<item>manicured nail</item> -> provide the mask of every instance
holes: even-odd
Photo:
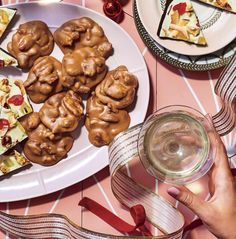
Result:
[[[176,197],[180,194],[180,190],[178,188],[172,187],[167,190],[167,191],[172,197]]]

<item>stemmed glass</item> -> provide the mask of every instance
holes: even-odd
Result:
[[[184,184],[193,182],[206,174],[211,167],[214,161],[216,149],[212,147],[213,143],[214,137],[209,137],[209,133],[213,134],[212,129],[212,125],[204,115],[191,107],[179,105],[173,105],[161,109],[150,115],[144,123],[139,134],[138,145],[139,154],[141,161],[148,172],[155,177],[166,183],[175,184]]]

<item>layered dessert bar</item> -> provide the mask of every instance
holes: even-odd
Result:
[[[30,161],[28,161],[25,157],[15,150],[12,151],[6,154],[2,155],[0,155],[0,177],[1,177],[14,171],[22,168],[26,166],[30,166],[31,165]]]
[[[167,1],[166,7],[163,13],[159,26],[157,34],[160,38],[164,38],[184,41],[204,46],[206,45],[206,40],[201,30],[199,22],[190,0],[174,0],[172,1]]]
[[[216,7],[229,11],[236,13],[236,1],[234,0],[197,0],[199,1],[210,5]]]
[[[30,104],[22,81],[20,80],[16,80],[4,78],[5,79],[0,79],[0,104],[5,108],[10,109],[13,113],[16,119],[17,119],[23,116],[32,112],[32,108]]]
[[[18,144],[20,142],[27,138],[27,135],[24,129],[20,123],[19,123],[15,117],[13,112],[9,109],[7,109],[2,106],[0,106],[0,155],[1,155],[11,148]]]
[[[1,47],[0,49],[0,68],[10,66],[17,66],[18,64],[16,59],[4,50]]]
[[[17,10],[16,9],[6,8],[5,7],[1,7],[0,10],[0,39],[1,37],[14,17],[15,15]]]

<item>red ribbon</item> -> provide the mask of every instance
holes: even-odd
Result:
[[[231,171],[234,177],[235,175],[236,177],[236,168],[232,168],[234,169],[231,169]]]
[[[130,209],[130,213],[133,218],[136,225],[134,226],[129,224],[96,202],[86,197],[84,197],[79,203],[79,205],[84,207],[91,212],[100,218],[108,224],[114,228],[122,233],[129,233],[133,235],[139,235],[152,236],[152,235],[148,229],[146,228],[144,224],[146,220],[146,215],[144,207],[141,205],[136,205],[134,206]]]
[[[107,209],[102,206],[93,200],[86,197],[84,197],[79,203],[79,205],[84,207],[91,212],[100,218],[108,224],[114,228],[122,233],[129,233],[133,235],[139,235],[152,236],[152,235],[145,225],[144,226],[146,219],[146,215],[145,210],[143,206],[139,204],[134,206],[130,208],[130,213],[134,220],[135,224],[135,226],[129,224],[120,218],[115,215]],[[196,228],[204,224],[202,222],[200,219],[196,219],[184,228],[184,230],[183,234]],[[233,176],[236,176],[236,168],[232,169],[231,170]]]
[[[185,235],[185,233],[194,229],[203,225],[203,223],[201,219],[197,219],[193,221],[188,225],[184,228],[183,235]]]

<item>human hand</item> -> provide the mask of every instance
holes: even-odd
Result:
[[[212,128],[208,133],[212,140],[212,147],[215,147],[217,151],[214,164],[211,169],[209,173],[209,189],[211,197],[207,202],[203,200],[193,193],[190,190],[183,186],[172,187],[168,189],[168,193],[173,197],[181,202],[195,213],[202,221],[205,224],[209,231],[213,233],[217,238],[222,239],[236,239],[236,181],[231,173],[229,164],[225,148],[217,132],[216,133],[213,126]],[[206,117],[212,122],[210,117],[207,115]]]

